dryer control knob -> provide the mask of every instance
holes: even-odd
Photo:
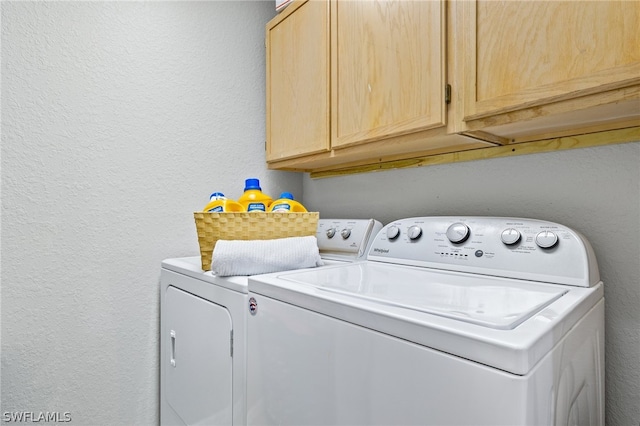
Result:
[[[412,225],[414,226],[409,227],[407,233],[410,240],[415,240],[419,238],[422,234],[422,228],[416,225]]]
[[[346,228],[341,230],[341,235],[343,239],[348,239],[351,234],[351,229]]]
[[[330,228],[326,230],[326,235],[329,239],[333,238],[336,232],[336,229],[334,228]]]
[[[515,244],[519,241],[521,237],[521,233],[517,230],[513,228],[509,228],[507,229],[506,229],[502,232],[501,237],[502,242],[506,245],[511,245]]]
[[[393,240],[397,238],[400,234],[400,230],[397,226],[393,225],[389,227],[388,227],[386,232],[388,240]]]
[[[446,234],[447,238],[453,243],[462,243],[467,240],[470,234],[470,229],[466,224],[459,222],[453,224],[447,229]]]
[[[535,241],[538,246],[545,249],[553,248],[558,242],[558,238],[556,234],[550,231],[542,231],[536,235]]]

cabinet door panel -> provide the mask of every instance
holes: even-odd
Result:
[[[332,100],[332,148],[340,147],[445,125],[444,79],[445,73],[444,3],[439,1],[334,1],[331,8]]]
[[[329,138],[329,7],[328,2],[312,0],[289,6],[275,22],[266,28],[267,82],[267,160],[278,160],[329,150]]]
[[[629,86],[640,83],[640,3],[632,1],[465,1],[465,27],[467,31],[465,41],[465,120],[475,119]]]

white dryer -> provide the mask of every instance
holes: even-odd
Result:
[[[580,234],[560,224],[526,219],[471,217],[422,217],[404,219],[388,224],[374,240],[366,262],[256,276],[249,279],[249,296],[253,299],[252,314],[248,317],[247,418],[248,425],[373,425],[604,425],[604,310],[603,287],[592,248]]]
[[[248,300],[247,276],[219,277],[211,272],[202,271],[199,256],[183,258],[169,259],[162,262],[161,280],[161,425],[246,425],[246,323]],[[369,243],[382,227],[381,223],[372,219],[320,219],[317,232],[318,244],[323,260],[327,266],[363,260],[366,256]]]

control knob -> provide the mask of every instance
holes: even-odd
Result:
[[[536,235],[535,241],[538,246],[544,249],[552,248],[558,243],[558,239],[557,235],[553,232],[549,231],[542,231]]]
[[[502,242],[506,245],[513,245],[520,241],[521,235],[521,233],[517,230],[513,228],[510,228],[506,229],[502,232],[501,237]]]
[[[414,225],[410,227],[409,226],[407,233],[408,236],[410,240],[415,240],[419,238],[422,234],[422,230],[420,226]]]
[[[341,230],[341,235],[343,239],[348,239],[351,234],[351,229],[345,228]]]
[[[333,238],[336,232],[336,229],[334,228],[330,228],[326,230],[326,235],[329,239]]]
[[[398,227],[394,225],[392,225],[387,228],[387,232],[386,232],[388,240],[393,240],[397,238],[400,234],[400,231]]]
[[[446,234],[447,238],[453,243],[462,243],[467,240],[470,234],[470,229],[466,224],[459,222],[453,224],[447,229]]]

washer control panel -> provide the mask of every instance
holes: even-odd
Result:
[[[594,253],[588,241],[579,233],[560,224],[532,219],[481,217],[416,217],[394,221],[385,226],[373,240],[368,256],[368,260],[483,274],[512,278],[518,278],[588,287],[595,284],[600,280]]]
[[[378,221],[374,219],[319,219],[316,235],[318,242],[318,246],[322,257],[327,259],[350,260],[365,259],[371,243],[374,237],[382,228],[382,224]]]

